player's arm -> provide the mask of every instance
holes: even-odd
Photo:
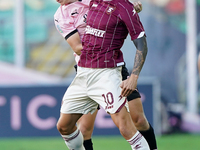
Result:
[[[147,52],[147,47],[145,33],[144,29],[137,12],[136,11],[130,3],[126,3],[124,7],[119,6],[120,12],[121,17],[124,22],[125,23],[130,35],[133,42],[136,47],[136,53],[132,72],[129,78],[123,81],[121,85],[120,86],[122,89],[121,95],[123,96],[127,96],[133,92],[136,88],[139,75],[145,61]]]
[[[121,86],[122,90],[121,95],[125,97],[129,95],[136,89],[137,83],[138,78],[141,70],[145,61],[148,49],[147,46],[146,38],[145,35],[137,39],[133,40],[133,42],[137,50],[136,51],[135,57],[133,70],[132,71],[130,77],[122,82]]]
[[[146,38],[144,35],[143,37],[133,40],[133,44],[134,43],[137,50],[136,51],[135,59],[134,61],[134,65],[131,75],[133,75],[138,77],[141,70],[145,61],[148,50],[147,45]]]
[[[79,32],[77,32],[73,34],[66,38],[65,38],[68,43],[71,47],[74,52],[78,55],[82,54],[81,53],[82,45],[80,37],[78,33]]]
[[[80,37],[77,29],[75,28],[73,23],[68,23],[71,22],[72,18],[68,17],[67,20],[62,16],[59,15],[59,12],[63,12],[62,11],[59,6],[59,8],[55,14],[54,16],[54,20],[55,26],[57,30],[65,39],[71,47],[74,52],[78,55],[82,54],[81,53],[82,46]],[[68,13],[67,11],[66,13]]]

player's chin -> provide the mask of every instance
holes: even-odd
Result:
[[[60,1],[62,0],[57,0],[58,4],[59,2],[61,6],[62,4],[62,6],[65,5],[64,2]]]
[[[59,3],[61,3],[61,1],[59,0],[55,0]]]
[[[61,6],[65,5],[65,3],[61,2],[63,3],[60,3]]]

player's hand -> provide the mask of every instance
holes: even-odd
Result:
[[[138,2],[133,2],[134,7],[137,13],[141,12],[142,10],[142,4],[139,0]]]
[[[136,89],[138,76],[132,74],[129,78],[123,81],[122,82],[120,86],[122,88],[121,95],[121,96],[126,97],[128,96]]]

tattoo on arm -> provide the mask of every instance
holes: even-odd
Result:
[[[137,50],[136,53],[135,58],[134,65],[133,69],[132,74],[139,75],[140,72],[143,66],[145,58],[144,57],[141,51]]]
[[[142,68],[146,58],[147,52],[147,46],[146,39],[147,38],[143,37],[142,38],[134,40],[134,43],[137,49],[135,57],[133,71],[132,69],[132,74],[136,75],[140,75],[139,74]]]

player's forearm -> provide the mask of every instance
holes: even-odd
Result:
[[[73,48],[73,51],[78,55],[82,54],[81,53],[82,47],[83,49],[82,44],[79,44]]]
[[[144,36],[138,39],[136,39],[133,41],[135,45],[137,50],[136,51],[135,59],[134,62],[134,66],[132,71],[132,75],[134,75],[138,77],[145,61],[148,49],[147,46],[146,37]]]
[[[80,55],[81,54],[82,46],[81,40],[78,32],[75,33],[67,38],[66,40],[71,47],[74,52],[78,55]]]

